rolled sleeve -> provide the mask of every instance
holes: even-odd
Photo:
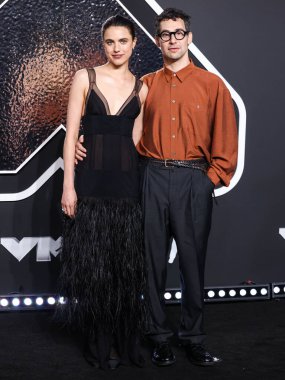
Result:
[[[215,102],[213,105],[213,128],[212,133],[211,156],[210,166],[208,172],[208,176],[215,185],[221,183],[226,186],[229,186],[232,177],[235,171],[237,163],[237,127],[235,113],[231,96],[229,91],[220,79],[218,86]]]

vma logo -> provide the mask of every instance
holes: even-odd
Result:
[[[13,237],[9,237],[7,238],[1,238],[1,245],[19,261],[21,261],[30,251],[36,247],[37,261],[40,262],[47,261],[51,261],[51,256],[52,254],[55,258],[59,253],[61,242],[61,236],[56,240],[50,237],[25,237],[19,241],[19,240]]]

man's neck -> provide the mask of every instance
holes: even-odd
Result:
[[[189,57],[188,56],[184,58],[176,61],[171,60],[167,59],[164,58],[164,63],[165,67],[174,72],[177,72],[182,69],[189,65],[190,61]]]

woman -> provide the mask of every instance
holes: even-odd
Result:
[[[138,336],[143,332],[145,319],[145,268],[143,252],[142,227],[142,215],[139,200],[139,182],[138,157],[135,147],[141,137],[142,131],[143,106],[147,93],[147,87],[130,72],[128,66],[131,55],[136,43],[134,24],[124,17],[118,15],[108,19],[102,26],[102,37],[107,60],[105,65],[89,69],[79,70],[75,75],[71,88],[68,105],[66,138],[64,145],[64,179],[62,199],[62,210],[66,216],[63,229],[61,292],[68,300],[64,308],[68,323],[79,328],[85,335],[87,341],[94,340],[96,351],[93,355],[87,343],[85,356],[90,364],[108,369],[111,349],[116,348],[119,363],[134,363],[141,366],[142,361],[139,351]],[[74,178],[75,145],[78,138],[80,119],[84,130],[84,139],[88,154],[87,158],[78,164]]]

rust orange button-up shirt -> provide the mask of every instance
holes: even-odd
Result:
[[[230,93],[221,79],[214,74],[196,67],[191,60],[188,66],[175,73],[165,67],[157,72],[148,74],[142,78],[150,90],[145,103],[143,135],[137,147],[138,152],[142,155],[159,159],[194,160],[192,159],[206,158],[210,165],[208,175],[214,184],[221,183],[228,186],[236,168],[237,154],[237,129],[233,104]]]

